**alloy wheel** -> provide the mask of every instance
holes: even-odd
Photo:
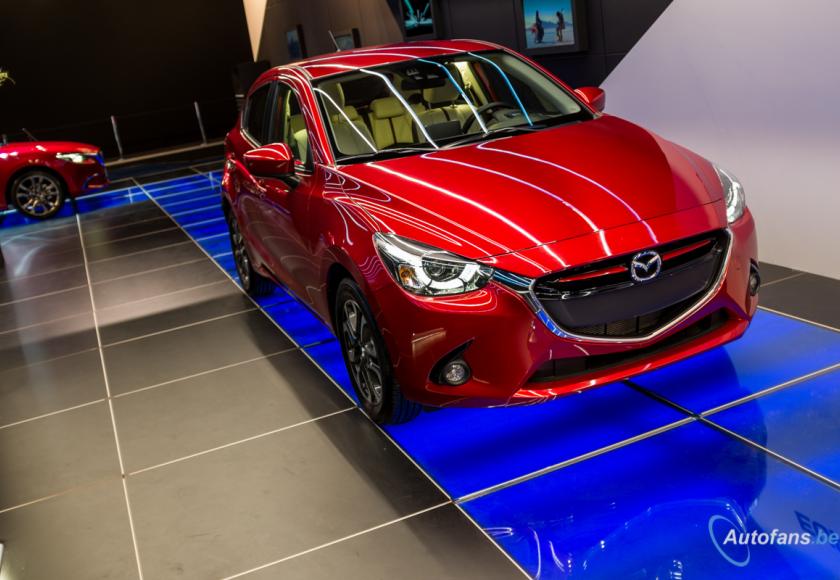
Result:
[[[18,208],[23,212],[34,217],[44,217],[55,213],[61,205],[62,199],[62,186],[55,177],[42,173],[34,173],[25,176],[19,181],[13,194]]]
[[[372,407],[379,406],[383,400],[383,376],[381,364],[381,359],[375,340],[373,330],[364,314],[360,305],[353,298],[348,298],[343,304],[343,319],[341,327],[348,364],[361,396],[366,404]]]
[[[229,220],[230,224],[232,247],[237,270],[241,283],[244,288],[248,288],[250,283],[250,275],[251,267],[244,240],[235,217],[230,216]]]

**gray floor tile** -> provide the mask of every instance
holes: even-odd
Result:
[[[119,478],[74,490],[66,494],[0,514],[0,537],[5,544],[2,578],[6,580],[49,580],[130,579],[138,577],[123,489]]]
[[[338,578],[345,580],[383,580],[390,579],[411,580],[453,580],[470,579],[481,580],[523,578],[522,572],[472,523],[454,506],[450,504],[391,525],[286,561],[245,576],[246,580],[271,579],[331,580]]]
[[[97,309],[110,308],[124,303],[136,301],[212,283],[226,281],[231,287],[233,284],[213,261],[206,260],[195,262],[135,275],[130,277],[94,284],[93,289],[94,299]]]
[[[121,224],[128,223],[133,219],[139,219],[147,214],[165,215],[152,200],[147,201],[138,201],[134,203],[115,206],[81,214],[79,216],[83,231],[87,232],[89,228],[105,225],[116,225],[111,222],[117,222]]]
[[[74,317],[10,332],[0,334],[0,370],[11,369],[22,365],[35,363],[88,350],[97,347],[97,343],[92,314],[84,313]]]
[[[80,244],[77,239],[65,244],[58,245],[47,243],[39,243],[33,244],[26,241],[17,241],[11,244],[2,242],[2,250],[5,262],[4,266],[0,267],[0,281],[10,280],[22,277],[43,274],[72,267],[73,266],[83,266],[83,256]]]
[[[764,284],[776,281],[796,274],[798,271],[793,269],[764,262],[759,263],[761,277]]]
[[[36,324],[41,324],[47,322],[80,314],[91,310],[90,292],[86,284],[82,287],[44,296],[16,302],[0,306],[0,333]]]
[[[86,285],[87,281],[84,266],[79,265],[72,268],[8,280],[0,281],[0,304],[63,290],[79,286]]]
[[[95,284],[118,277],[140,273],[145,271],[182,263],[202,258],[206,259],[206,255],[190,240],[179,244],[127,256],[116,259],[89,263],[91,281]]]
[[[99,260],[112,259],[133,253],[151,250],[183,242],[188,239],[187,235],[179,229],[173,229],[154,233],[144,236],[122,240],[107,244],[90,247],[86,250],[88,262],[94,262]]]
[[[134,221],[128,224],[113,227],[101,228],[93,228],[84,232],[84,242],[86,246],[90,246],[117,241],[136,236],[158,232],[178,227],[172,219],[166,216],[161,216],[156,218]]]
[[[102,342],[106,345],[169,329],[255,308],[253,304],[233,283],[226,279],[211,285],[131,303],[98,311],[97,316]]]
[[[98,211],[80,215],[80,220],[82,231],[86,237],[97,235],[102,231],[128,226],[132,224],[158,218],[167,217],[165,213],[152,201],[147,201]]]
[[[101,402],[92,405],[0,429],[0,455],[3,459],[3,476],[0,482],[0,510],[41,498],[108,477],[119,477],[119,467],[113,430],[107,403]]]
[[[788,280],[784,280],[761,289],[759,296],[759,304],[768,308],[840,329],[840,280],[809,274],[804,274]]]
[[[120,434],[123,456],[127,472],[158,464],[291,425],[353,406],[352,402],[303,354],[297,350],[156,388],[114,399],[116,419]]]
[[[143,175],[136,178],[137,181],[143,185],[182,177],[191,177],[197,175],[195,172],[188,168],[177,168],[175,169],[169,169],[159,172]]]
[[[43,241],[52,239],[57,240],[78,235],[78,228],[75,216],[62,218],[55,219],[37,223],[0,229],[0,244],[11,239],[15,239],[26,238]]]
[[[277,559],[415,512],[446,500],[443,496],[360,412],[354,410],[312,423],[130,477],[128,483],[144,573],[149,577],[217,578]]]
[[[245,313],[144,338],[134,341],[106,347],[104,353],[112,393],[116,394],[209,370],[293,347],[292,343],[259,310]]]
[[[98,350],[90,350],[85,352],[49,361],[23,366],[0,372],[0,426],[61,410],[106,397],[106,393],[101,362]]]

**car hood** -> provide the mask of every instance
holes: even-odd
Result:
[[[606,230],[711,203],[722,197],[722,188],[710,162],[627,121],[605,115],[598,119],[426,154],[342,167],[344,175],[361,183],[346,192],[378,222],[380,228],[475,259],[501,255]]]
[[[100,149],[94,145],[76,142],[62,141],[33,141],[31,142],[15,142],[0,146],[0,153],[5,153],[10,155],[16,153],[20,155],[34,153],[96,153]]]

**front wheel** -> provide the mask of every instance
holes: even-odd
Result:
[[[253,264],[247,250],[246,244],[237,220],[232,211],[226,212],[229,230],[232,251],[237,271],[242,287],[248,295],[255,297],[270,295],[276,287],[271,280],[261,275],[254,269]]]
[[[17,210],[29,217],[37,219],[46,219],[58,213],[63,205],[66,193],[63,184],[59,178],[53,174],[45,171],[35,170],[27,172],[15,179],[10,190],[12,203]]]
[[[336,295],[335,310],[336,331],[341,344],[343,356],[355,391],[365,412],[375,421],[380,424],[394,423],[404,423],[416,417],[422,409],[421,405],[405,398],[393,376],[393,370],[384,343],[369,306],[357,285],[349,279],[345,279],[340,282]]]

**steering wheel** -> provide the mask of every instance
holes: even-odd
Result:
[[[467,119],[463,126],[462,131],[465,133],[469,132],[472,126],[475,122],[478,116],[483,116],[488,112],[488,121],[496,110],[506,108],[516,108],[513,104],[506,102],[498,101],[494,101],[481,106],[476,109],[475,114]]]

